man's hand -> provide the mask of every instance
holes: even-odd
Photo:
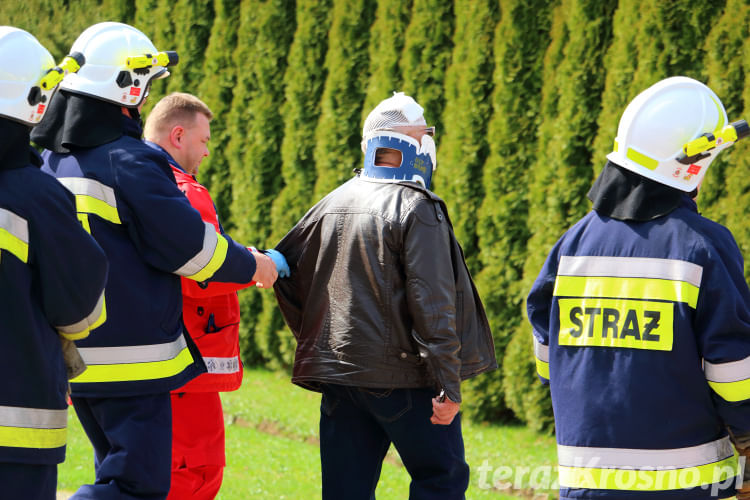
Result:
[[[437,397],[432,399],[433,413],[430,419],[432,424],[441,425],[450,425],[460,409],[460,403],[455,403],[446,397],[444,401],[440,402]]]
[[[271,288],[275,282],[278,275],[276,265],[272,259],[266,255],[259,252],[253,252],[256,262],[256,271],[253,277],[253,281],[255,281],[257,287],[264,288]]]

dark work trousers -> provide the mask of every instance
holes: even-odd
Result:
[[[390,444],[393,443],[411,477],[409,500],[463,500],[469,481],[469,467],[465,461],[463,441],[459,413],[449,426],[431,424],[433,389],[402,389],[382,390],[324,384],[321,405],[320,438],[323,500],[374,500],[376,486],[380,475],[382,463]]]
[[[3,487],[0,491],[0,498],[11,500],[55,500],[56,496],[57,470],[57,465],[12,463],[2,462],[0,466],[0,483]]]
[[[81,486],[70,500],[164,500],[167,496],[170,484],[171,454],[171,406],[169,393],[152,395],[117,398],[71,398],[79,419],[95,451],[95,484]]]

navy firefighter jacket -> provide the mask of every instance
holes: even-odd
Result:
[[[0,378],[3,382],[0,392],[0,463],[55,464],[64,461],[66,440],[68,379],[62,356],[60,338],[74,339],[86,337],[104,319],[103,294],[107,273],[107,260],[101,248],[81,227],[76,217],[73,196],[51,177],[40,172],[41,158],[29,145],[27,128],[9,154],[7,143],[0,146],[0,223]]]
[[[177,186],[166,156],[140,141],[141,129],[134,120],[123,117],[125,135],[113,141],[91,148],[71,148],[71,154],[44,151],[45,164],[43,170],[53,175],[75,195],[79,218],[104,250],[111,264],[105,294],[108,320],[92,337],[76,343],[89,369],[72,381],[73,396],[81,397],[128,396],[172,391],[205,370],[199,352],[188,336],[183,334],[180,275],[200,282],[210,280],[242,283],[251,281],[255,271],[255,259],[248,250],[203,221]]]
[[[553,247],[528,297],[527,308],[534,335],[538,375],[550,384],[556,426],[561,499],[584,498],[662,499],[725,498],[734,495],[736,465],[726,428],[738,435],[750,432],[750,293],[744,278],[742,254],[728,229],[698,214],[694,201],[684,195],[682,204],[668,215],[647,222],[619,221],[592,211],[569,229]]]

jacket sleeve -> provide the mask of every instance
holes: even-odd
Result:
[[[218,232],[230,241],[219,221],[216,209],[212,199],[207,189],[196,182],[178,182],[178,186],[187,198],[192,207],[196,209],[204,222],[212,224]],[[224,295],[246,288],[256,283],[252,281],[243,283],[221,282],[201,282],[182,277],[181,281],[183,294],[193,298],[205,298]]]
[[[549,356],[551,313],[554,298],[553,294],[559,258],[557,244],[547,257],[543,266],[537,278],[534,283],[527,299],[527,312],[529,321],[533,329],[535,362],[538,376],[543,384],[548,384],[550,376],[549,369]]]
[[[298,264],[307,245],[309,232],[305,223],[307,216],[300,220],[274,248],[284,255],[290,267],[290,277],[276,280],[274,287],[274,292],[278,302],[280,310],[287,324],[295,337],[299,340],[303,316],[302,309],[303,305],[301,297],[310,292],[310,276],[304,276],[297,272]]]
[[[92,237],[84,230],[76,216],[74,200],[71,194],[53,178],[45,174],[36,188],[29,227],[29,240],[30,262],[36,273],[42,298],[43,311],[49,323],[66,339],[75,340],[87,337],[91,331],[106,321],[106,307],[104,299],[104,291],[108,269],[108,262],[103,251]]]
[[[456,297],[455,276],[451,262],[451,228],[438,203],[422,199],[406,217],[402,257],[406,286],[407,302],[413,322],[413,336],[427,362],[431,374],[445,391],[448,398],[455,402],[461,402],[460,381],[461,363],[459,353],[461,345],[456,329]]]
[[[736,436],[750,433],[750,292],[744,278],[742,256],[733,238],[727,231],[723,241],[718,241],[710,248],[703,271],[699,296],[696,306],[695,328],[698,336],[699,349],[704,360],[704,373],[711,389],[715,405],[724,422]]]
[[[197,281],[210,280],[224,282],[249,283],[255,272],[255,259],[247,249],[217,231],[211,223],[204,222],[177,186],[166,158],[158,152],[144,146],[136,154],[112,160],[123,162],[128,167],[117,169],[116,195],[123,200],[127,211],[126,225],[132,240],[143,259],[155,268]]]

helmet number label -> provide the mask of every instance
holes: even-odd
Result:
[[[560,328],[558,339],[559,345],[578,346],[591,346],[671,351],[673,344],[674,303],[623,299],[581,298],[579,299],[559,299]]]

